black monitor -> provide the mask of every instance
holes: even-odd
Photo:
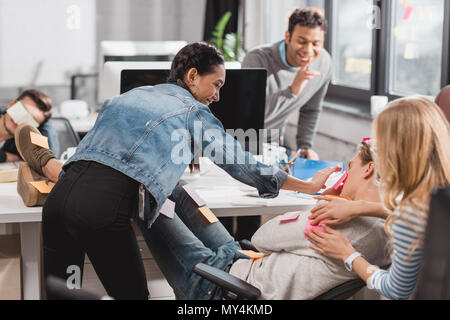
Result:
[[[246,131],[253,128],[257,134],[257,153],[247,139],[244,146],[245,150],[258,154],[262,154],[262,145],[263,135],[259,133],[264,127],[267,70],[263,69],[231,69],[226,71],[226,81],[220,92],[220,101],[209,105],[211,111],[222,123],[225,129],[241,130]],[[121,73],[121,94],[140,86],[155,85],[167,82],[169,74],[169,70],[123,70]]]

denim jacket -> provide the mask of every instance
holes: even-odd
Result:
[[[213,115],[208,107],[198,102],[189,91],[175,84],[169,83],[153,86],[139,87],[104,103],[94,126],[79,144],[75,153],[66,163],[64,167],[75,161],[82,160],[95,161],[111,167],[143,184],[156,202],[150,210],[145,211],[144,219],[150,228],[166,199],[172,192],[191,160],[202,152],[208,151],[208,157],[233,177],[246,184],[257,188],[261,197],[272,198],[277,196],[287,177],[286,173],[279,169],[256,162],[249,152],[244,152],[238,142],[226,133],[220,121]]]

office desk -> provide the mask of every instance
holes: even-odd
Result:
[[[262,199],[258,197],[255,189],[241,183],[229,176],[223,170],[212,164],[207,170],[199,176],[194,176],[186,174],[181,178],[194,187],[210,208],[218,216],[240,216],[274,214],[280,214],[291,211],[308,210],[314,205],[315,201],[310,199],[301,199],[293,192],[281,190],[279,197],[275,199]],[[28,300],[35,300],[40,299],[40,279],[41,265],[40,261],[42,208],[38,207],[29,208],[24,205],[16,190],[16,183],[0,183],[0,223],[20,223],[21,247],[23,270],[23,299]]]
[[[40,266],[41,238],[40,232],[42,217],[42,207],[29,208],[24,205],[16,190],[16,183],[0,183],[0,223],[19,223],[20,228],[22,268],[23,300],[40,300]]]
[[[217,217],[238,216],[270,215],[281,214],[292,211],[299,211],[308,210],[312,208],[316,202],[311,197],[306,195],[302,198],[293,191],[280,190],[279,196],[274,199],[263,199],[259,197],[256,189],[246,185],[236,180],[230,176],[224,171],[211,163],[205,168],[205,172],[198,175],[194,175],[184,174],[182,179],[194,187],[199,195],[204,199],[208,206],[214,213]]]

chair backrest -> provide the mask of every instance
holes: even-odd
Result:
[[[70,147],[75,147],[79,144],[80,140],[79,136],[74,130],[70,122],[67,118],[59,117],[52,117],[50,120],[55,131],[56,131],[58,138],[60,149],[60,154],[56,155],[59,159],[61,155],[65,150]]]
[[[429,215],[425,235],[424,250],[422,266],[419,276],[414,298],[420,300],[450,300],[450,239],[449,235],[450,225],[450,188],[447,189],[437,190],[433,193],[430,205]]]
[[[363,280],[359,279],[354,279],[346,282],[331,289],[315,298],[314,300],[345,300],[356,294],[360,290],[366,286],[366,284]]]

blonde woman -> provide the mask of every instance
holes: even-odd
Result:
[[[342,260],[348,269],[356,272],[367,284],[370,289],[374,289],[384,296],[391,299],[408,299],[413,292],[422,260],[424,232],[428,216],[428,209],[431,191],[435,188],[450,186],[450,130],[449,125],[443,113],[437,105],[423,97],[410,97],[394,101],[376,119],[374,125],[377,152],[376,167],[381,179],[381,189],[385,207],[393,213],[386,219],[385,230],[392,240],[392,264],[389,270],[382,270],[372,265],[356,252],[348,240],[340,233],[324,225],[326,233],[315,231],[308,234],[313,249],[326,256]]]

